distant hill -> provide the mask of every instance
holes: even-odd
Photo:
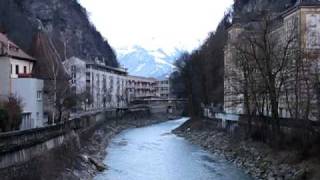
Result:
[[[5,31],[10,39],[17,43],[19,46],[31,55],[32,43],[35,35],[41,28],[52,41],[58,52],[63,59],[74,56],[85,59],[89,59],[94,57],[98,57],[105,60],[106,64],[112,66],[118,66],[115,54],[108,43],[88,20],[86,10],[75,0],[0,0],[0,27],[1,31]]]
[[[129,74],[137,76],[141,76],[158,78],[162,78],[166,76],[172,72],[175,68],[174,63],[177,58],[178,58],[182,51],[177,49],[174,50],[174,52],[168,53],[161,49],[152,50],[148,50],[142,47],[138,46],[133,46],[135,47],[119,49],[117,51],[119,61],[121,65],[128,69]]]

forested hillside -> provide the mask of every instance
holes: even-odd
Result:
[[[98,57],[101,59],[105,59],[106,65],[118,66],[115,54],[108,43],[89,21],[88,19],[86,10],[75,0],[0,0],[0,27],[1,31],[7,33],[7,35],[23,49],[32,55],[32,48],[33,40],[39,31],[44,31],[47,36],[51,39],[62,59],[68,58],[72,56],[76,56],[84,59],[88,59]]]

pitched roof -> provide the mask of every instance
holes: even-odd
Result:
[[[90,65],[91,66],[96,67],[107,70],[120,74],[127,74],[127,70],[124,68],[120,68],[108,66],[101,63],[91,62],[86,62],[86,65]]]
[[[1,33],[0,34],[0,56],[9,56],[14,58],[26,60],[31,61],[36,61],[36,59],[32,57],[27,54],[20,48],[14,43],[8,39],[8,38],[5,34]]]

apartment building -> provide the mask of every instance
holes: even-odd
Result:
[[[158,81],[154,78],[150,78],[134,76],[127,76],[127,82],[126,87],[127,91],[128,99],[129,102],[134,101],[134,100],[148,97],[154,97],[157,95],[156,86],[157,83],[155,82]]]
[[[238,22],[234,21],[232,25],[228,30],[228,41],[226,47],[225,45],[224,54],[224,70],[225,68],[224,77],[224,110],[226,113],[237,114],[241,114],[245,113],[244,106],[244,99],[243,94],[238,91],[238,89],[241,89],[241,84],[238,78],[242,76],[241,71],[237,65],[235,63],[237,55],[236,52],[236,48],[233,44],[237,42],[239,35],[243,32],[243,28],[241,24]]]
[[[75,57],[73,57],[63,62],[65,68],[71,77],[70,84],[72,88],[78,95],[83,94],[89,95],[86,100],[81,106],[83,110],[96,110],[108,108],[119,108],[127,106],[126,81],[127,73],[126,69],[121,68],[117,68],[106,66],[103,59],[102,60],[97,58],[95,60],[85,61]]]
[[[43,80],[37,79],[33,77],[32,72],[36,59],[30,56],[20,49],[16,44],[9,40],[5,34],[0,33],[0,96],[2,100],[6,99],[10,96],[14,96],[22,100],[23,113],[22,122],[20,126],[21,130],[39,127],[41,127],[44,125],[43,118],[43,101],[42,97],[43,91]]]
[[[319,105],[317,101],[319,98],[317,94],[314,90],[314,83],[312,79],[319,74],[320,66],[320,2],[311,0],[300,1],[295,6],[280,13],[273,13],[270,26],[272,26],[268,32],[268,37],[276,37],[276,40],[279,44],[288,42],[291,37],[295,37],[292,41],[289,48],[292,52],[288,53],[289,59],[287,67],[287,73],[281,77],[276,77],[277,81],[284,83],[279,92],[279,115],[282,117],[292,117],[292,112],[293,107],[289,105],[299,103],[299,108],[302,109],[310,108],[310,116],[307,118],[315,120],[319,113]],[[225,64],[224,91],[224,112],[231,113],[241,114],[246,112],[244,101],[244,94],[241,82],[244,75],[236,62],[239,57],[236,52],[235,42],[241,39],[242,33],[251,33],[252,37],[256,35],[250,31],[259,23],[259,20],[251,20],[239,21],[235,19],[232,25],[228,30],[228,42],[225,48]],[[300,67],[297,72],[297,60],[305,65]],[[301,78],[294,77],[293,73],[299,73]],[[285,76],[287,80],[283,82],[280,80]],[[295,96],[297,90],[300,97]],[[269,115],[268,111],[265,115]]]
[[[170,97],[170,83],[169,79],[164,79],[160,80],[157,80],[156,83],[156,88],[157,96],[162,98],[167,99]]]

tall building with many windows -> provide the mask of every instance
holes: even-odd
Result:
[[[285,58],[289,59],[282,62],[287,62],[285,72],[282,68],[282,72],[277,74],[276,80],[276,84],[279,88],[277,96],[279,105],[278,110],[280,117],[294,117],[293,109],[298,107],[302,111],[309,111],[309,119],[315,120],[319,118],[319,92],[317,92],[315,87],[320,85],[319,84],[320,64],[320,2],[311,0],[298,1],[296,5],[280,13],[272,13],[268,15],[269,20],[268,24],[264,24],[264,26],[269,25],[266,38],[274,38],[275,48],[279,49],[279,53],[283,53],[278,46],[284,46],[283,50],[287,50]],[[225,112],[239,114],[246,113],[243,80],[245,75],[241,68],[240,55],[236,53],[239,52],[239,47],[234,46],[239,41],[241,42],[237,44],[244,44],[241,39],[246,35],[253,37],[260,33],[257,27],[264,20],[257,18],[253,20],[249,18],[245,20],[235,19],[232,25],[228,30],[228,42],[225,48],[225,66],[224,89],[224,108]],[[263,110],[266,116],[271,114],[268,101],[259,100],[255,102],[261,104],[267,104]],[[263,77],[259,75],[261,77],[255,77],[256,80]],[[251,110],[256,108],[252,104]],[[287,43],[289,47],[285,48]],[[256,97],[247,97],[251,99]],[[301,113],[300,110],[295,112]],[[264,89],[262,86],[260,90]]]
[[[150,78],[134,76],[127,76],[127,82],[126,86],[128,97],[129,102],[139,99],[151,97],[155,97],[157,95],[156,88],[156,81],[158,81],[154,78]]]
[[[82,103],[81,108],[87,110],[95,110],[109,108],[118,108],[125,107],[127,104],[126,85],[127,73],[126,69],[120,68],[116,68],[108,66],[101,60],[96,59],[92,61],[88,62],[78,58],[73,57],[63,62],[66,70],[71,77],[70,84],[73,90],[79,95],[85,96],[86,100]]]

